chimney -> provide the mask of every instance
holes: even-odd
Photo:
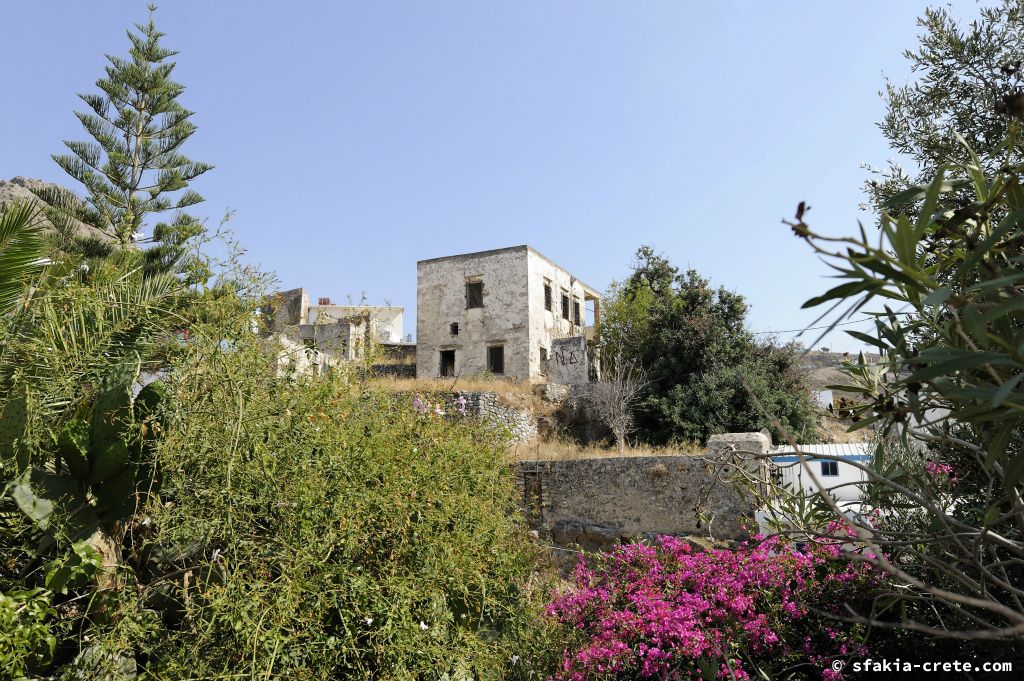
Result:
[[[331,301],[329,297],[320,297],[318,300],[318,305],[323,306],[327,306],[331,305]]]

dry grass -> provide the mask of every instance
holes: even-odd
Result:
[[[511,393],[528,397],[532,395],[532,385],[527,381],[514,381],[509,379],[493,378],[450,378],[416,379],[383,377],[372,380],[377,384],[388,389],[400,392],[422,392],[420,393],[465,391],[472,392],[491,392],[501,394]]]
[[[469,392],[488,392],[497,394],[501,401],[508,405],[522,409],[531,408],[537,415],[544,411],[540,398],[532,393],[532,384],[528,381],[517,381],[503,378],[483,376],[485,377],[463,377],[444,379],[439,378],[425,379],[418,379],[383,377],[372,379],[373,384],[391,392],[402,392],[426,394],[464,391]]]
[[[584,459],[591,458],[638,457],[667,456],[691,456],[705,454],[705,448],[693,443],[663,447],[640,445],[627,447],[621,455],[617,448],[593,445],[582,446],[577,443],[562,440],[546,441],[536,439],[529,442],[512,446],[509,450],[509,459],[515,461]]]

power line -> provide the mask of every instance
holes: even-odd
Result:
[[[801,329],[782,330],[754,331],[750,332],[754,335],[779,334],[786,333],[800,333],[805,331],[827,329],[872,321],[872,317],[866,317],[861,319],[838,323],[805,328]],[[911,312],[901,312],[899,311],[892,314],[901,315],[899,314],[907,315]]]
[[[750,333],[754,335],[780,334],[787,333],[796,333],[813,330],[827,329],[836,327],[862,323],[869,321],[872,321],[871,318],[863,318],[863,319],[833,324],[811,327],[807,327],[802,329],[782,330],[755,331]]]

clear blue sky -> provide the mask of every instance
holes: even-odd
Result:
[[[305,286],[313,296],[354,297],[406,306],[406,331],[414,331],[416,260],[527,242],[599,290],[626,276],[636,247],[650,243],[683,268],[687,266],[748,297],[752,330],[802,328],[816,315],[798,308],[805,299],[825,289],[824,268],[781,222],[802,199],[811,203],[811,226],[835,233],[855,230],[866,161],[879,166],[891,155],[875,125],[884,111],[878,95],[885,74],[902,83],[911,74],[901,51],[915,46],[924,1],[706,2],[266,2],[165,0],[156,15],[168,47],[180,50],[176,75],[187,87],[182,102],[195,111],[199,130],[183,151],[217,167],[193,185],[208,199],[198,208],[215,222],[227,208],[237,211],[233,226],[252,260],[277,273],[283,287]],[[64,150],[60,140],[86,137],[72,113],[103,70],[105,53],[126,54],[125,28],[148,14],[142,1],[10,2],[0,32],[4,93],[0,114],[0,178],[21,175],[68,182],[48,155]],[[854,349],[858,343],[838,336],[827,339],[833,348]],[[973,17],[978,6],[970,0],[955,6],[957,14]]]

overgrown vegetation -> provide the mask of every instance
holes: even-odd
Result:
[[[715,289],[695,271],[682,272],[648,246],[638,250],[633,274],[620,284],[613,284],[603,304],[601,356],[644,369],[647,383],[633,414],[636,427],[644,439],[656,443],[683,441],[705,442],[712,433],[757,431],[768,427],[777,440],[782,433],[757,405],[758,400],[791,431],[808,441],[815,436],[814,407],[809,391],[796,369],[797,354],[794,348],[756,340],[744,326],[748,307],[741,295],[722,288]],[[615,372],[614,362],[606,369]]]
[[[517,513],[514,483],[501,439],[472,420],[450,420],[416,410],[411,402],[366,387],[343,372],[297,382],[273,377],[274,349],[250,328],[259,298],[244,294],[236,271],[218,287],[191,292],[186,318],[161,316],[160,303],[180,291],[172,279],[160,293],[140,269],[115,260],[86,274],[66,262],[42,277],[27,309],[5,319],[2,473],[8,484],[3,502],[5,563],[0,578],[5,617],[19,617],[26,625],[3,635],[0,651],[32,674],[76,673],[86,678],[124,678],[139,671],[153,678],[227,678],[242,673],[281,678],[413,678],[441,671],[479,676],[514,675],[529,668],[542,587],[536,571],[536,556]],[[131,399],[140,364],[161,376]]]
[[[1019,558],[1024,552],[1021,494],[1024,489],[1024,396],[1021,392],[1024,362],[1021,350],[1024,301],[1019,284],[1024,281],[1024,193],[1021,189],[1020,170],[1009,158],[997,176],[986,176],[978,157],[951,173],[964,179],[946,180],[943,168],[932,182],[893,199],[895,207],[919,200],[922,208],[916,214],[882,215],[882,243],[868,237],[830,238],[813,232],[800,214],[791,226],[815,251],[833,262],[842,283],[807,304],[835,303],[847,314],[883,299],[872,334],[846,332],[880,350],[884,361],[877,368],[855,363],[846,368],[851,383],[843,389],[862,395],[860,426],[876,424],[887,438],[879,445],[865,491],[867,505],[862,514],[847,520],[847,529],[874,554],[871,562],[897,579],[893,590],[860,618],[944,636],[968,638],[1020,638],[1024,628]],[[816,530],[814,518],[794,513],[802,530]],[[966,206],[949,196],[967,189],[976,199]],[[916,467],[890,453],[896,448],[915,455]],[[838,511],[826,496],[818,496],[816,505]],[[1007,148],[1016,147],[1016,126],[1012,126]],[[934,248],[953,241],[956,248]]]
[[[151,248],[77,249],[58,241],[48,261],[44,242],[31,226],[32,209],[14,206],[0,214],[0,286],[4,306],[0,331],[0,553],[0,663],[6,678],[310,678],[531,678],[537,677],[553,647],[539,623],[544,593],[543,571],[517,511],[514,481],[499,436],[474,420],[443,418],[339,369],[324,377],[293,379],[274,376],[273,364],[280,349],[255,329],[268,278],[240,264],[235,251],[219,264],[201,252],[194,220],[179,215]],[[96,214],[125,246],[147,213],[183,208],[197,197],[189,192],[172,204],[159,194],[180,189],[202,169],[175,151],[194,129],[175,98],[180,92],[152,21],[133,35],[132,61],[114,59],[101,88],[112,100],[117,120],[83,119],[109,157],[101,168],[96,147],[71,145]],[[137,133],[128,149],[105,126],[122,124]],[[102,119],[108,111],[102,97],[85,99]],[[154,187],[138,178],[148,169],[157,171]]]

